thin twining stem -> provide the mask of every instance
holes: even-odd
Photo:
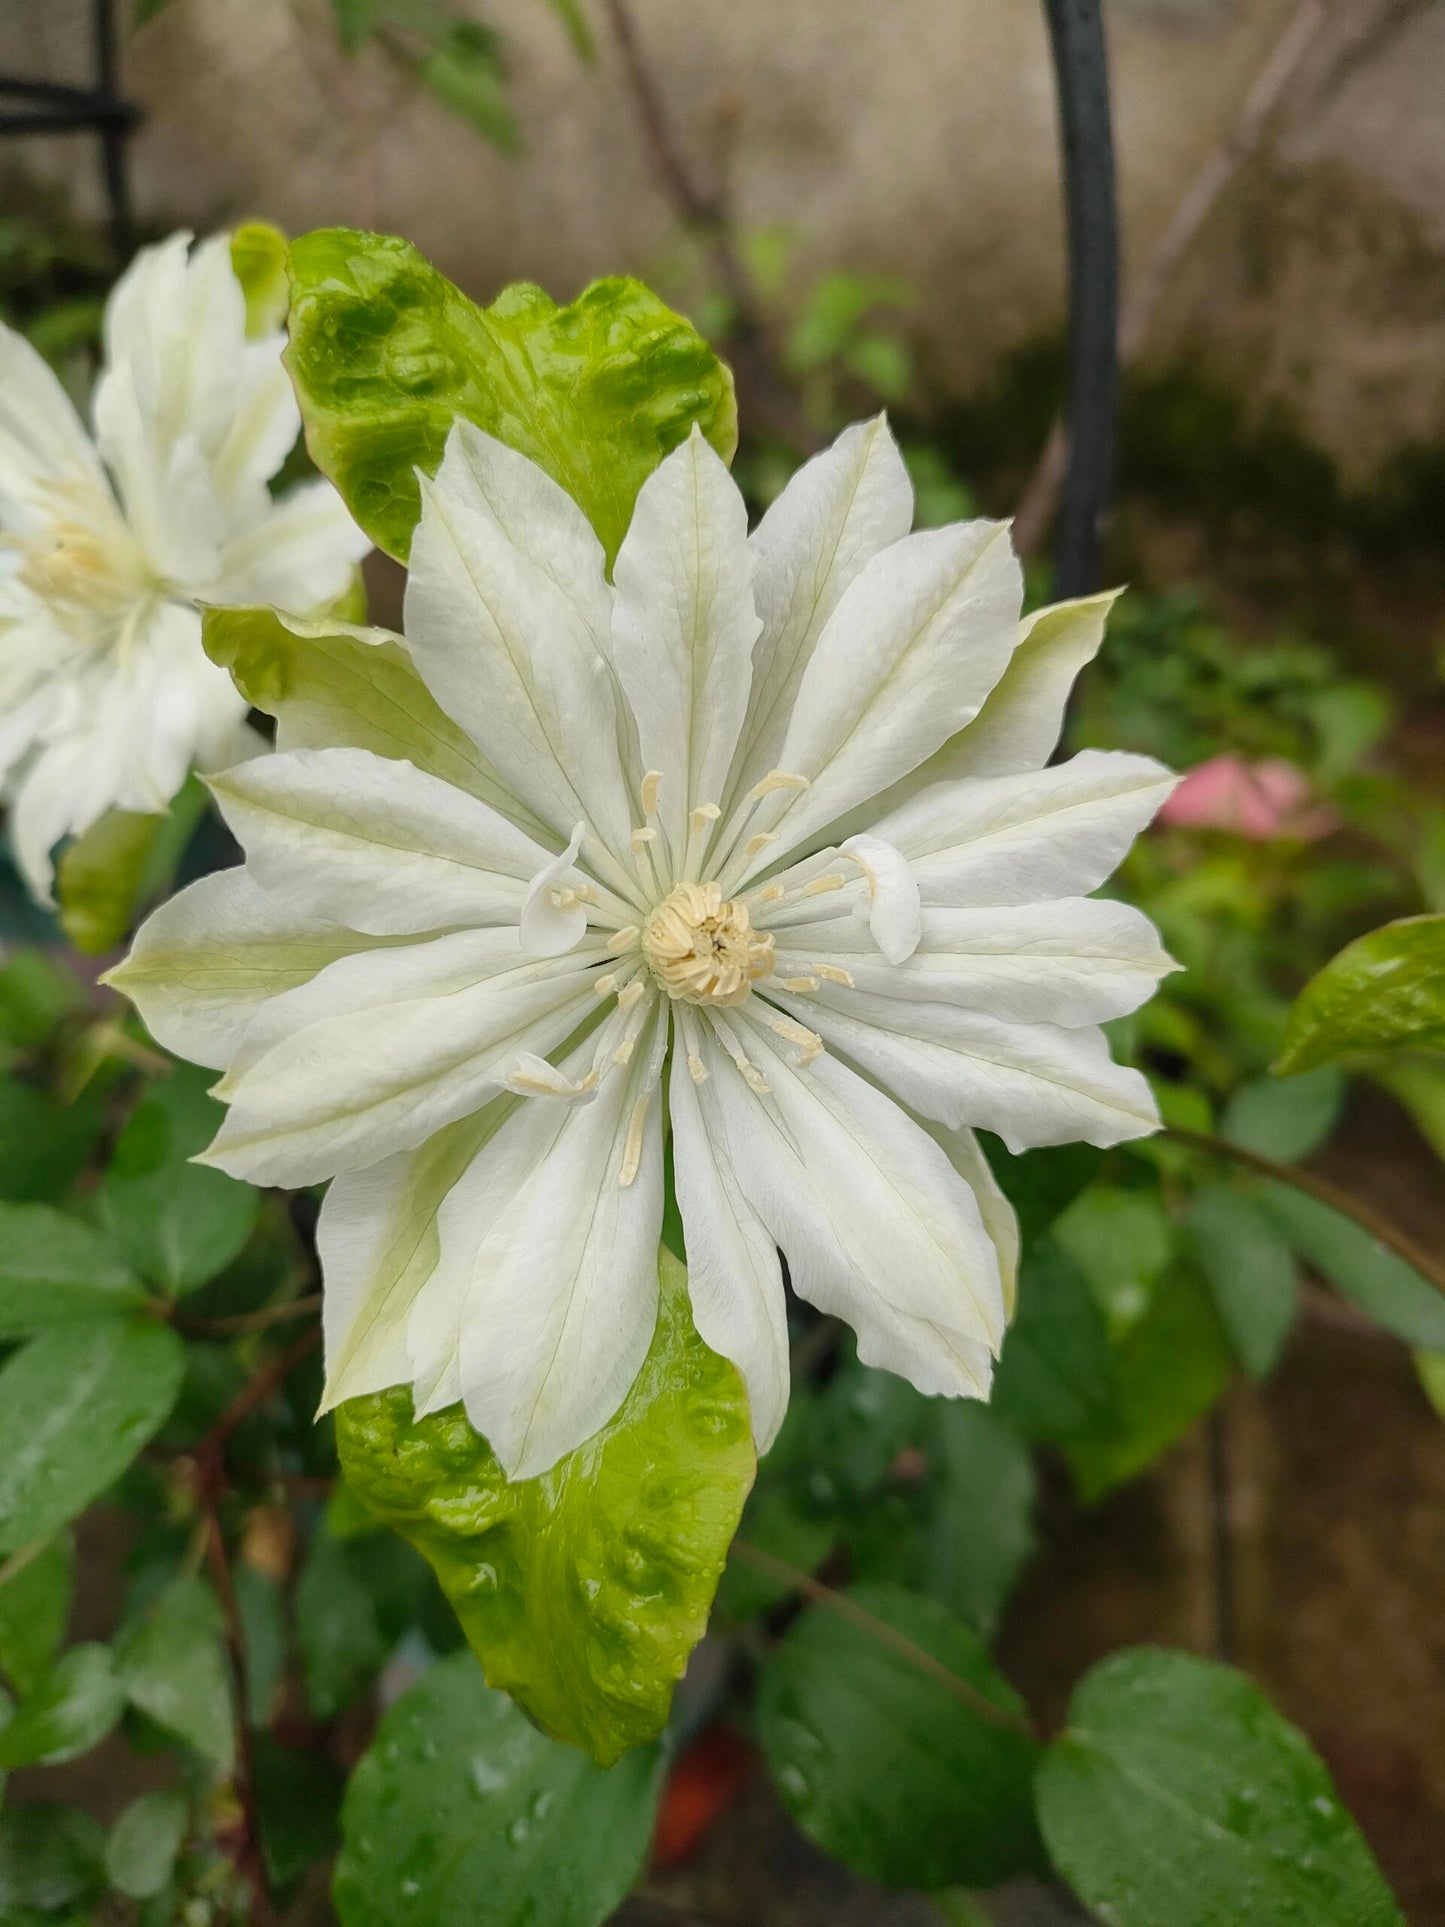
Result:
[[[1412,1239],[1366,1201],[1342,1189],[1313,1172],[1278,1161],[1226,1139],[1166,1125],[1159,1136],[1209,1156],[1233,1161],[1261,1175],[1304,1192],[1349,1218],[1412,1267],[1434,1287],[1445,1294],[1445,1263]]]
[[[784,1584],[808,1600],[837,1614],[917,1669],[970,1712],[996,1726],[1032,1738],[1035,1732],[1027,1717],[1000,1706],[902,1632],[846,1595],[824,1584],[805,1571],[740,1538],[734,1540],[731,1551],[738,1559]]]

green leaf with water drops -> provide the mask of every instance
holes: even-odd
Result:
[[[565,308],[530,283],[513,285],[485,310],[473,303],[403,240],[340,227],[307,233],[290,244],[289,366],[300,402],[310,453],[341,493],[356,520],[380,547],[404,561],[420,510],[416,470],[435,473],[452,423],[460,415],[537,462],[582,506],[612,559],[628,526],[637,491],[656,465],[698,425],[725,460],[736,447],[736,411],[731,374],[699,334],[638,281],[618,277],[595,282]]]
[[[1445,913],[1394,921],[1348,945],[1307,984],[1291,1009],[1275,1071],[1282,1075],[1293,1075],[1347,1056],[1396,1050],[1445,1051]]]
[[[646,1852],[655,1813],[660,1765],[658,1749],[640,1749],[608,1771],[539,1733],[507,1698],[487,1687],[473,1655],[463,1650],[438,1663],[387,1712],[370,1749],[352,1774],[342,1810],[343,1847],[336,1868],[332,1898],[344,1927],[518,1927],[527,1920],[550,1927],[598,1927],[626,1896]]]
[[[1355,1824],[1341,1804],[1327,1771],[1303,1735],[1280,1715],[1251,1681],[1227,1667],[1176,1652],[1143,1649],[1111,1655],[1086,1677],[1071,1701],[1066,1730],[1050,1747],[1037,1779],[1040,1824],[1053,1861],[1087,1905],[1116,1927],[1362,1927],[1404,1927],[1402,1918]]]
[[[1038,1753],[1021,1699],[995,1669],[978,1634],[935,1602],[889,1585],[851,1587],[842,1609],[820,1602],[801,1616],[769,1659],[758,1684],[758,1735],[781,1794],[804,1832],[826,1851],[873,1879],[900,1887],[986,1886],[1040,1865],[1041,1853],[1033,1820],[1031,1786]],[[994,1719],[978,1706],[980,1697],[997,1710]]]
[[[347,1480],[374,1511],[413,1543],[432,1565],[493,1685],[513,1695],[545,1732],[581,1747],[605,1765],[662,1730],[677,1680],[703,1630],[755,1468],[746,1395],[736,1369],[705,1347],[691,1322],[684,1266],[664,1249],[659,1260],[661,1290],[657,1330],[642,1369],[617,1414],[592,1439],[538,1478],[511,1483],[460,1407],[416,1421],[405,1387],[347,1401],[336,1412],[338,1450]]]
[[[157,1431],[175,1402],[184,1369],[184,1347],[173,1329],[142,1317],[106,1317],[49,1328],[20,1348],[0,1367],[0,1557],[51,1535],[107,1489]]]

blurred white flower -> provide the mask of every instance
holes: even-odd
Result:
[[[0,792],[12,806],[12,837],[19,865],[35,894],[49,900],[52,847],[66,834],[80,834],[112,806],[143,812],[164,811],[193,764],[213,769],[247,753],[246,707],[226,673],[205,659],[195,600],[317,609],[344,592],[354,565],[370,548],[328,482],[307,482],[275,502],[266,487],[296,440],[300,415],[280,357],[281,334],[247,340],[245,302],[224,234],[189,250],[188,234],[142,251],[111,293],[105,317],[104,367],[94,394],[94,442],[52,371],[22,337],[0,326]]]
[[[1072,677],[1099,645],[1109,597],[1020,617],[1021,575],[1004,525],[984,521],[910,534],[912,490],[883,420],[855,426],[799,473],[750,538],[737,486],[697,432],[644,485],[610,585],[601,548],[579,508],[533,464],[466,424],[457,424],[415,530],[406,608],[407,646],[433,698],[480,751],[470,794],[434,773],[435,745],[418,732],[410,763],[343,746],[291,749],[225,774],[213,786],[248,862],[194,886],[156,914],[115,976],[163,1043],[227,1072],[217,1089],[231,1107],[208,1159],[253,1182],[303,1185],[334,1176],[321,1218],[330,1402],[405,1381],[422,1413],[460,1400],[514,1478],[540,1473],[608,1421],[637,1372],[654,1330],[667,1119],[698,1330],[744,1374],[760,1448],[777,1433],[789,1390],[781,1248],[797,1293],[854,1326],[861,1355],[932,1393],[985,1396],[1011,1301],[1018,1235],[971,1128],[996,1130],[1014,1149],[1079,1139],[1106,1146],[1158,1126],[1145,1079],[1112,1063],[1099,1024],[1143,1003],[1170,964],[1146,918],[1120,903],[1089,900],[1171,788],[1169,773],[1144,757],[1087,752],[1047,769]]]

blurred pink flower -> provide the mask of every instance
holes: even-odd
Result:
[[[1336,827],[1336,818],[1329,809],[1313,803],[1313,791],[1308,776],[1296,766],[1279,758],[1252,762],[1235,753],[1223,753],[1191,769],[1158,813],[1158,822],[1175,827],[1222,829],[1256,842],[1284,838],[1315,841]]]

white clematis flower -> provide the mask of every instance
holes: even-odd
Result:
[[[63,835],[82,833],[112,806],[145,813],[164,810],[192,767],[222,767],[262,744],[244,724],[247,706],[224,671],[205,658],[195,600],[317,609],[344,592],[354,565],[371,547],[328,482],[307,482],[275,502],[266,487],[297,438],[301,417],[280,357],[281,333],[247,340],[244,293],[232,270],[228,236],[215,236],[188,254],[188,234],[140,252],[109,298],[105,322],[105,365],[93,397],[94,442],[50,368],[22,337],[0,325],[0,778],[20,867],[37,896],[50,900],[52,848]]]
[[[1005,526],[987,521],[911,534],[912,490],[882,419],[853,427],[798,474],[750,538],[737,486],[697,432],[644,485],[610,585],[601,548],[579,508],[536,466],[465,423],[455,427],[414,536],[406,611],[408,646],[431,695],[477,747],[479,777],[470,795],[426,768],[349,747],[286,748],[214,784],[247,866],[194,885],[153,917],[117,976],[162,1042],[221,1069],[229,1112],[208,1160],[256,1183],[333,1182],[321,1215],[330,1401],[408,1382],[420,1413],[460,1401],[514,1478],[541,1473],[610,1418],[638,1370],[654,1330],[668,1122],[697,1328],[745,1377],[759,1448],[774,1438],[789,1394],[781,1249],[798,1293],[854,1326],[862,1356],[932,1393],[985,1396],[1011,1302],[1017,1228],[971,1131],[990,1128],[1015,1149],[1079,1139],[1107,1146],[1158,1126],[1146,1081],[1111,1061],[1098,1023],[1137,1007],[1170,965],[1146,919],[1121,903],[1090,900],[1172,787],[1169,773],[1145,757],[1089,752],[1047,769],[1072,675],[1100,642],[1107,597],[1020,619],[1021,579]]]

